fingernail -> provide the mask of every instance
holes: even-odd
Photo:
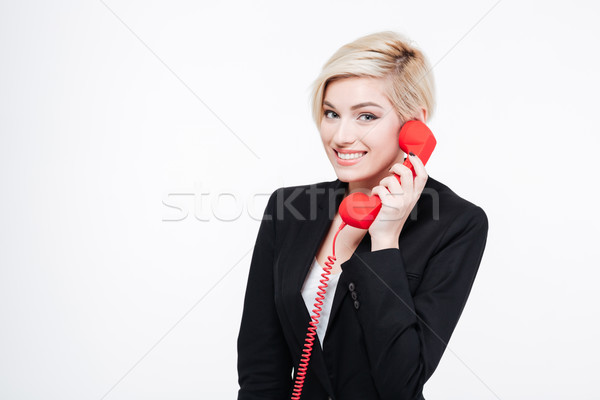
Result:
[[[409,151],[409,155],[414,157],[416,155],[414,153],[410,152]]]

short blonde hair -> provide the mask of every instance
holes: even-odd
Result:
[[[313,119],[319,129],[323,115],[322,111],[324,96],[328,83],[341,79],[351,77],[368,77],[389,79],[387,97],[394,106],[398,115],[403,122],[413,119],[419,114],[421,108],[426,108],[428,120],[433,113],[435,106],[434,91],[435,91],[433,75],[428,61],[422,52],[410,43],[409,39],[398,33],[389,31],[385,31],[364,36],[341,47],[333,55],[324,65],[320,74],[314,82],[312,86],[311,98]]]

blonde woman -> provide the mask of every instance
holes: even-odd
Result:
[[[434,109],[434,81],[428,62],[422,52],[401,35],[393,32],[382,32],[360,38],[342,47],[328,60],[313,87],[313,116],[337,179],[303,186],[279,188],[270,196],[258,234],[251,263],[238,342],[239,400],[289,399],[300,394],[294,383],[300,372],[305,341],[324,267],[328,262],[332,268],[318,321],[312,353],[301,387],[301,399],[363,400],[368,399],[423,399],[423,387],[438,365],[467,300],[485,248],[488,226],[486,214],[480,207],[460,197],[445,185],[429,176],[419,156],[404,153],[398,145],[399,130],[407,121],[418,120],[426,124]],[[341,222],[338,208],[343,198],[357,191],[379,196],[382,204],[380,212],[367,230],[346,226],[337,236],[335,261],[331,261],[333,239]],[[416,175],[401,163],[409,156]]]

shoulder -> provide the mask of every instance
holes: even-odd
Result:
[[[459,195],[447,185],[429,176],[426,185],[420,198],[403,227],[400,238],[400,245],[404,259],[407,260],[412,273],[422,274],[429,259],[446,249],[448,251],[461,251],[479,253],[487,238],[488,220],[483,208]]]
[[[322,210],[331,207],[325,207],[329,204],[334,204],[344,196],[345,190],[345,184],[337,179],[332,181],[324,181],[310,184],[284,187],[281,187],[273,191],[269,199],[267,208],[269,216],[276,220],[299,221],[315,220]]]
[[[443,183],[429,176],[428,180],[421,196],[419,203],[420,207],[428,206],[432,213],[439,213],[438,217],[443,217],[447,219],[451,219],[467,214],[479,219],[487,218],[483,209],[479,206],[455,193],[453,190]]]
[[[487,235],[488,227],[488,218],[482,207],[460,196],[445,184],[429,176],[428,180],[421,196],[407,223],[408,230],[414,230],[428,235],[436,245],[443,245],[444,241],[471,231],[475,230],[481,235]]]

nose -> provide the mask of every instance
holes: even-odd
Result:
[[[352,144],[356,142],[359,137],[359,133],[357,129],[351,121],[342,119],[337,125],[333,138],[335,143],[340,146],[347,146]]]

